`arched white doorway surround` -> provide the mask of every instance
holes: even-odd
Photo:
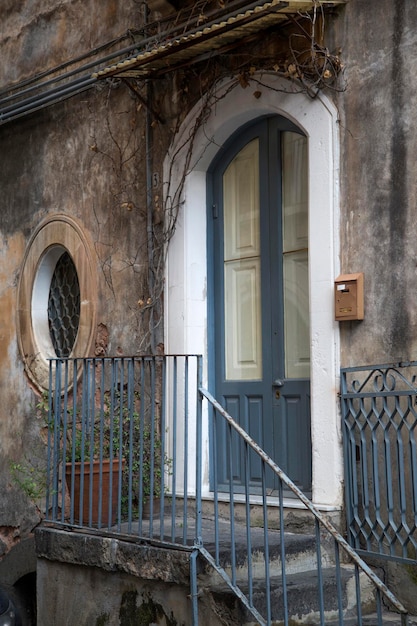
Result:
[[[312,100],[303,93],[295,93],[290,83],[273,75],[262,75],[261,97],[255,99],[251,85],[245,89],[237,87],[229,91],[230,83],[219,85],[217,101],[203,127],[198,130],[193,145],[191,164],[183,192],[183,200],[174,236],[169,245],[166,271],[165,316],[165,350],[171,354],[200,353],[207,356],[207,282],[206,173],[213,159],[231,134],[244,124],[261,116],[275,114],[284,116],[299,126],[308,138],[309,152],[309,235],[311,362],[311,408],[313,487],[313,501],[323,509],[339,508],[342,504],[342,490],[343,470],[337,397],[339,362],[338,327],[334,320],[333,297],[333,280],[339,274],[338,257],[338,182],[339,162],[336,109],[328,99],[322,96]],[[175,178],[183,172],[188,148],[180,149],[195,127],[195,119],[201,108],[200,103],[184,121],[166,160],[166,173],[171,166],[170,190],[175,189],[178,184]]]

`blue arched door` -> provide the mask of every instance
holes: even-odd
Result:
[[[310,384],[308,262],[307,138],[288,120],[278,116],[265,118],[235,134],[216,160],[209,173],[210,203],[208,231],[211,256],[211,276],[209,296],[211,321],[209,338],[211,383],[217,398],[227,410],[304,491],[311,490]],[[225,461],[225,433],[218,433],[218,488],[228,489],[230,478],[228,465]],[[237,492],[244,481],[242,452],[236,440],[234,453],[233,482]],[[256,492],[261,483],[260,464],[253,459],[250,470],[251,489]],[[267,479],[272,492],[276,486],[272,473]]]

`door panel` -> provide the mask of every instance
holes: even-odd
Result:
[[[212,170],[213,203],[216,207],[209,227],[212,237],[213,262],[211,299],[213,315],[212,334],[208,341],[213,348],[211,358],[214,393],[226,409],[300,487],[307,491],[311,488],[311,459],[309,389],[309,364],[308,257],[307,140],[292,124],[282,118],[267,118],[239,133],[226,149]],[[243,450],[234,436],[228,443],[228,433],[225,427],[218,435],[219,454],[217,460],[218,489],[228,490],[232,478],[236,492],[241,490],[245,482]],[[262,477],[260,462],[251,454],[249,482],[254,493],[260,490]],[[272,472],[267,472],[268,487],[272,493],[277,486]],[[232,461],[227,461],[228,448],[232,449]]]
[[[309,311],[308,302],[309,298],[308,281],[308,254],[306,250],[302,250],[284,254],[283,263],[284,315],[285,363],[285,378],[308,378],[310,370],[310,349],[309,322],[308,315]]]
[[[281,405],[282,437],[283,445],[281,453],[282,465],[279,460],[278,463],[296,484],[305,491],[309,492],[311,488],[311,446],[310,423],[310,380],[294,380],[286,379],[281,396]]]
[[[262,372],[261,317],[260,312],[261,295],[260,266],[260,258],[225,263],[225,344],[226,380],[262,379]]]

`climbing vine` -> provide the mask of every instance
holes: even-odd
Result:
[[[107,89],[106,97],[109,104],[113,92],[127,85],[134,102],[133,111],[126,114],[130,127],[121,138],[114,132],[111,119],[112,109],[107,106],[107,118],[104,123],[107,134],[107,147],[102,147],[95,134],[91,137],[90,149],[112,167],[115,183],[112,189],[112,208],[115,224],[124,212],[139,212],[147,229],[148,238],[142,237],[134,255],[124,260],[124,270],[133,270],[136,283],[138,278],[137,268],[147,259],[149,272],[140,274],[141,280],[136,285],[137,300],[129,305],[133,309],[141,330],[136,350],[139,354],[156,348],[163,350],[162,316],[166,253],[175,231],[183,200],[184,188],[188,174],[196,164],[192,160],[196,138],[219,101],[234,89],[252,87],[254,98],[260,98],[264,89],[274,89],[263,81],[263,76],[273,74],[287,79],[291,85],[290,91],[294,93],[304,92],[313,99],[323,90],[340,91],[345,89],[340,51],[330,52],[324,44],[325,15],[319,0],[316,0],[312,13],[300,13],[277,32],[273,30],[263,33],[263,37],[250,41],[251,45],[237,46],[228,51],[195,63],[191,62],[185,67],[164,77],[155,87],[154,94],[151,99],[147,80],[135,78],[124,79],[108,78],[100,89]],[[201,0],[185,11],[175,13],[175,24],[182,23],[185,34],[192,25],[204,23],[206,11],[213,8],[213,0]],[[104,243],[102,229],[97,248],[103,273],[110,291],[115,294],[113,280],[113,247]],[[186,115],[196,104],[198,108],[193,125],[188,134],[170,155],[166,172],[162,172],[164,158]],[[152,134],[152,173],[146,182],[147,194],[138,192],[138,171],[143,170],[147,162],[144,145],[147,122]],[[152,45],[156,47],[166,36],[166,24],[159,22],[149,27],[149,32],[156,33]],[[152,218],[150,222],[146,204],[151,196]],[[228,89],[219,90],[219,85],[228,78]],[[178,172],[180,153],[182,166]]]

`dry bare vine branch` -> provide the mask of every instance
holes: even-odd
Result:
[[[165,269],[168,247],[175,232],[183,201],[184,189],[188,174],[198,164],[192,161],[197,133],[205,133],[205,124],[217,103],[237,87],[246,88],[252,83],[258,87],[289,93],[286,89],[276,88],[263,82],[262,73],[274,74],[288,79],[291,83],[290,93],[304,92],[314,99],[323,88],[341,92],[346,86],[338,80],[343,74],[343,66],[339,53],[333,54],[321,43],[324,39],[324,13],[319,0],[316,0],[313,13],[299,13],[297,20],[293,19],[295,31],[289,34],[286,58],[275,59],[261,53],[255,48],[252,53],[247,47],[230,52],[226,58],[214,57],[205,62],[204,67],[199,66],[198,71],[191,66],[188,70],[200,95],[199,108],[188,134],[171,155],[164,187],[164,194],[155,201],[162,213],[161,221],[154,224],[152,233],[153,253],[152,281],[141,285],[142,293],[134,310],[143,333],[136,348],[139,353],[147,351],[152,343],[150,339],[161,326],[162,316]],[[135,140],[136,126],[132,128],[124,144],[114,134],[108,114],[105,126],[114,151],[100,149],[94,136],[92,150],[110,162],[118,180],[116,188],[112,190],[115,207],[132,202],[132,208],[140,210],[129,196],[135,172],[130,166],[142,147]],[[198,0],[186,13],[178,12],[176,19],[186,33],[190,26],[204,22],[206,11],[223,0]],[[103,274],[110,289],[114,292],[112,277],[112,249],[105,258],[101,259]],[[124,269],[130,269],[135,273],[144,248],[139,246],[133,257],[125,260]],[[137,94],[139,103],[138,111],[142,105],[144,83],[138,80],[131,92]],[[176,135],[182,120],[180,111],[177,115],[175,127],[172,131],[172,136]],[[219,85],[225,78],[232,79],[226,90],[219,91]],[[155,32],[160,44],[166,36],[166,32]],[[154,122],[156,128],[162,121],[156,117]],[[207,148],[214,139],[207,136]],[[148,326],[145,333],[143,322],[147,318]],[[181,155],[182,171],[177,172]],[[189,103],[188,85],[184,91]],[[109,87],[108,99],[114,84]],[[154,40],[152,46],[158,45],[158,41]]]

